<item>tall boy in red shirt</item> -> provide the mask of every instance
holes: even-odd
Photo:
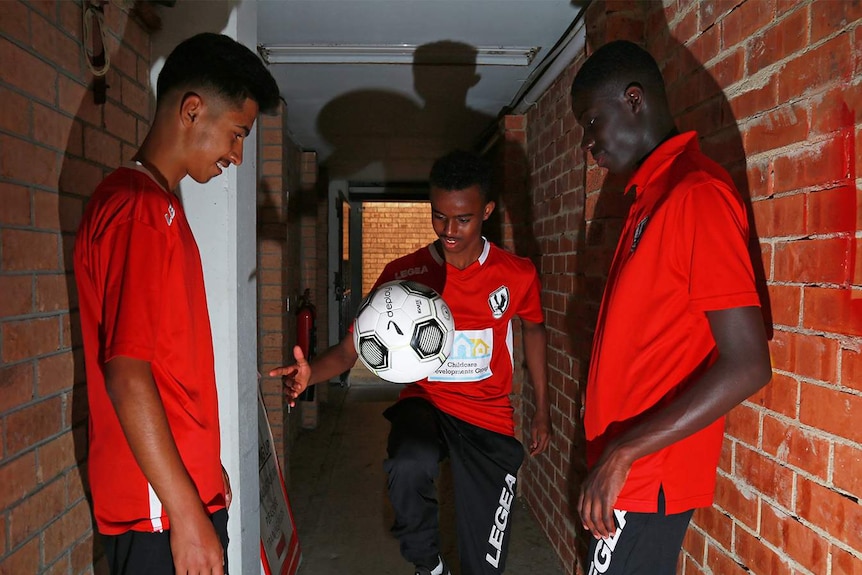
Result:
[[[572,84],[572,111],[584,131],[581,147],[610,172],[630,174],[627,191],[635,196],[609,272],[595,334],[585,401],[585,424],[589,473],[582,486],[578,507],[584,527],[592,532],[588,572],[610,575],[672,575],[693,508],[712,505],[716,469],[723,436],[723,415],[767,383],[771,376],[766,337],[747,246],[748,225],[742,199],[726,171],[700,152],[695,132],[680,134],[675,128],[658,65],[648,53],[631,42],[615,41],[598,49],[582,66]]]
[[[89,473],[95,516],[112,574],[226,574],[228,480],[220,464],[220,440],[212,340],[199,252],[175,189],[186,174],[202,184],[243,159],[243,146],[259,111],[274,111],[279,101],[278,86],[257,55],[225,35],[200,34],[181,43],[169,56],[158,78],[156,118],[133,162],[114,171],[98,187],[89,202],[76,239],[74,259],[84,345],[90,415]]]

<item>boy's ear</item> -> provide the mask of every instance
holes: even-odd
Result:
[[[191,92],[187,92],[183,97],[181,101],[180,112],[180,120],[183,126],[192,126],[197,120],[203,107],[203,102],[201,98],[197,93]]]
[[[638,113],[644,105],[644,91],[640,84],[632,83],[625,89],[625,98],[630,110],[634,113]]]
[[[493,212],[495,208],[496,203],[492,200],[486,203],[483,212],[483,221],[487,220]]]

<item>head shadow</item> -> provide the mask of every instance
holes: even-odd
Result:
[[[542,274],[541,248],[533,228],[535,221],[530,178],[530,168],[524,142],[519,138],[525,133],[506,131],[505,126],[500,126],[502,136],[489,152],[494,159],[490,198],[496,202],[496,208],[483,227],[483,233],[491,241],[499,245],[509,245],[515,254],[531,259],[540,275]]]
[[[337,96],[323,107],[316,121],[317,130],[330,147],[332,151],[322,159],[321,165],[332,179],[346,179],[359,182],[391,183],[409,181],[424,181],[434,160],[454,149],[472,150],[484,131],[496,118],[467,106],[467,93],[481,80],[476,69],[476,48],[466,43],[445,40],[421,45],[416,48],[409,72],[396,66],[390,66],[383,73],[394,79],[405,73],[412,73],[413,95],[382,88],[359,89]]]

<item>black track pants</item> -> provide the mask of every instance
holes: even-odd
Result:
[[[589,547],[587,575],[674,575],[682,543],[694,510],[672,515],[665,515],[665,502],[663,493],[660,489],[657,513],[640,513],[615,511],[615,520],[617,527],[615,535],[605,540],[592,539]]]
[[[143,532],[129,531],[120,535],[110,536],[102,535],[108,564],[111,575],[174,575],[175,571],[170,544],[170,530],[159,532]],[[227,561],[228,537],[227,530],[228,512],[223,509],[212,514],[211,519],[224,549],[224,558],[225,574],[228,574]]]
[[[511,528],[511,512],[514,502],[517,472],[524,458],[523,446],[514,438],[474,426],[441,412],[423,399],[412,398],[400,401],[383,414],[392,422],[388,443],[389,458],[383,463],[388,476],[389,495],[395,515],[395,523],[392,530],[400,542],[401,553],[407,561],[416,564],[434,564],[440,548],[437,493],[435,483],[439,470],[439,464],[447,455],[450,459],[455,497],[456,522],[462,573],[474,575],[503,573]]]

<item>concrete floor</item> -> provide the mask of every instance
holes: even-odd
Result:
[[[303,430],[295,443],[291,461],[289,495],[303,556],[298,575],[412,575],[413,567],[401,558],[397,541],[389,532],[393,517],[386,493],[386,481],[382,466],[389,426],[382,413],[396,398],[401,386],[382,383],[361,368],[352,371],[349,388],[331,385],[326,391],[327,401],[318,407],[318,427],[313,430]],[[560,562],[529,510],[519,499],[512,521],[512,536],[506,573],[516,575],[563,575]],[[444,465],[439,484],[442,550],[455,575],[471,575],[460,573],[454,529],[454,509],[450,478]]]

